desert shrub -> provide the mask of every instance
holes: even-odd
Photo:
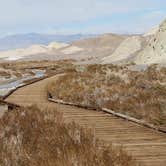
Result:
[[[72,60],[64,60],[54,61],[41,60],[37,61],[32,61],[22,62],[0,63],[0,67],[3,69],[9,70],[17,76],[20,77],[20,74],[28,73],[26,72],[33,74],[31,73],[32,69],[36,69],[45,70],[47,75],[60,73],[67,72],[74,72],[75,70],[75,65],[73,63],[76,61]]]
[[[0,71],[0,76],[3,77],[9,78],[11,76],[10,73],[9,73],[5,71]]]
[[[113,110],[136,118],[142,120],[144,120],[155,125],[166,127],[166,111],[165,107],[166,103],[166,67],[162,67],[157,65],[152,65],[148,67],[145,71],[133,71],[127,70],[125,66],[107,65],[87,65],[83,72],[67,73],[61,77],[55,82],[49,83],[47,90],[50,95],[55,99],[60,99],[65,101],[70,102],[81,105],[96,108],[100,108],[105,107]]]
[[[44,166],[86,166],[133,166],[137,165],[130,155],[129,157],[120,147],[116,147],[116,148],[111,145],[105,145],[97,140],[95,138],[90,129],[84,129],[74,123],[65,124],[63,120],[62,114],[57,113],[55,110],[46,110],[44,113],[34,106],[27,108],[22,108],[8,112],[0,120],[0,165],[3,166],[9,165],[16,166],[39,166],[37,165]]]

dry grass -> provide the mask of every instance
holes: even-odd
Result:
[[[62,76],[55,82],[50,83],[48,86],[48,91],[49,95],[56,99],[60,99],[65,101],[97,108],[105,107],[124,114],[129,115],[138,119],[144,120],[155,125],[162,127],[166,127],[166,68],[155,65],[150,66],[144,71],[129,71],[125,66],[105,65],[91,65],[83,68],[84,70],[71,73],[67,73],[66,75]]]
[[[0,71],[0,75],[1,77],[10,78],[11,75],[9,75],[11,74],[5,71]]]
[[[95,138],[91,131],[92,130],[84,129],[74,123],[66,124],[63,121],[63,116],[55,111],[48,111],[42,112],[37,108],[33,106],[29,108],[23,108],[11,111],[6,113],[0,120],[0,165],[3,166],[9,165],[16,166],[47,166],[112,166],[133,166],[137,165],[133,159],[129,156],[120,148],[114,147],[110,145],[109,146],[105,146]]]
[[[5,69],[10,69],[14,71],[16,70],[20,70],[35,69],[45,69],[49,67],[53,67],[57,65],[61,65],[62,66],[66,64],[70,64],[74,63],[74,60],[69,60],[53,61],[43,60],[41,61],[32,61],[14,62],[6,63],[8,62],[2,63],[0,63],[0,67],[1,67]]]
[[[5,84],[9,83],[18,79],[21,79],[25,77],[31,77],[29,76],[35,77],[36,74],[34,72],[35,70],[39,70],[43,71],[45,76],[50,76],[61,73],[70,72],[74,72],[75,70],[75,66],[71,60],[65,60],[61,61],[36,61],[22,62],[0,63],[0,76],[2,79],[1,81],[0,79],[0,84]],[[25,81],[23,82],[27,84],[36,80],[39,80],[35,78],[30,79],[32,80]],[[9,80],[6,80],[7,79]]]

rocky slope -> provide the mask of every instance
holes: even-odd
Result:
[[[100,63],[120,63],[118,62],[124,63],[128,63],[133,62],[139,65],[145,65],[158,63],[156,64],[166,64],[166,18],[160,25],[153,28],[153,29],[146,33],[142,35],[134,36],[129,37],[122,42],[116,49],[115,51],[108,56],[103,58]]]
[[[128,58],[132,55],[133,55],[138,52],[138,51],[142,49],[143,42],[146,40],[141,36],[139,35],[137,36],[131,36],[124,40],[116,49],[112,54],[108,56],[103,58],[102,61],[102,63],[106,64],[109,63],[114,63],[120,61],[122,61]]]
[[[140,64],[149,64],[158,63],[162,63],[166,64],[166,20],[164,20],[159,27],[159,28],[155,34],[152,38],[148,43],[146,47],[138,54],[134,60],[135,63]]]
[[[71,43],[74,45],[82,48],[85,50],[81,53],[81,57],[87,59],[85,58],[90,58],[95,62],[100,62],[101,59],[109,55],[114,52],[117,47],[129,36],[127,35],[110,34],[106,34],[99,36],[95,38],[84,39],[76,42]]]

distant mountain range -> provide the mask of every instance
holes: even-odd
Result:
[[[133,62],[139,65],[159,63],[166,64],[166,19],[156,28],[151,30],[145,34],[139,35],[126,35],[114,34],[110,33],[97,36],[98,35],[70,35],[66,36],[62,35],[45,35],[37,34],[17,35],[8,37],[0,40],[0,49],[10,49],[9,51],[0,51],[0,60],[8,61],[11,60],[18,60],[22,61],[27,60],[51,60],[74,59],[82,63],[100,63],[104,64],[117,63],[115,64],[124,63],[131,63]],[[14,48],[20,48],[25,47],[22,49],[11,50]]]
[[[42,34],[34,33],[30,33],[28,34],[19,34],[3,37],[5,38],[0,38],[0,51],[10,50],[19,48],[23,48],[28,47],[34,45],[47,45],[52,42],[59,42],[68,43],[73,42],[78,40],[83,39],[94,37],[97,35],[85,34],[86,35],[82,34],[66,35],[58,35]]]

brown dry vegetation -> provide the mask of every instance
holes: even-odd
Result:
[[[2,77],[9,78],[11,76],[10,73],[9,73],[5,71],[0,71],[0,76]]]
[[[68,60],[54,61],[50,61],[44,60],[42,61],[34,61],[22,62],[0,63],[0,67],[5,70],[11,71],[14,74],[12,75],[18,76],[19,74],[19,78],[21,74],[23,74],[28,73],[32,75],[33,75],[32,70],[35,69],[45,70],[47,75],[55,74],[60,73],[62,73],[68,71],[73,71],[74,69],[74,64],[73,66],[74,61],[72,60]]]
[[[129,71],[126,66],[104,65],[90,65],[86,67],[84,66],[82,71],[72,72],[60,77],[56,82],[51,82],[48,86],[48,92],[54,99],[58,99],[90,107],[101,108],[105,107],[124,114],[129,115],[138,119],[144,120],[157,126],[166,128],[166,68],[155,65],[150,66],[144,71]]]
[[[91,131],[92,130],[84,129],[74,123],[64,124],[62,115],[58,113],[54,110],[49,110],[42,112],[37,108],[33,106],[28,108],[20,108],[6,113],[0,120],[0,165],[3,166],[9,165],[10,166],[40,166],[80,166],[133,166],[137,165],[133,159],[129,156],[120,148],[109,145],[106,146],[97,140],[95,138]]]
[[[0,63],[0,77],[10,79],[4,81],[0,80],[0,84],[8,83],[9,82],[14,79],[20,79],[24,77],[26,75],[31,76],[35,76],[35,74],[33,70],[41,70],[43,71],[45,76],[50,76],[61,73],[70,72],[68,71],[72,72],[75,71],[75,68],[72,60],[65,60],[61,61],[34,61],[22,62]],[[34,79],[26,81],[23,82],[27,84],[29,83],[39,79],[34,78]]]
[[[10,69],[14,71],[17,70],[35,69],[45,69],[50,67],[54,67],[55,66],[60,65],[62,66],[66,64],[70,64],[74,63],[74,60],[65,60],[53,61],[43,60],[41,61],[29,61],[25,62],[27,61],[21,62],[14,62],[6,63],[8,62],[2,63],[0,63],[0,67],[4,68],[5,69]]]

